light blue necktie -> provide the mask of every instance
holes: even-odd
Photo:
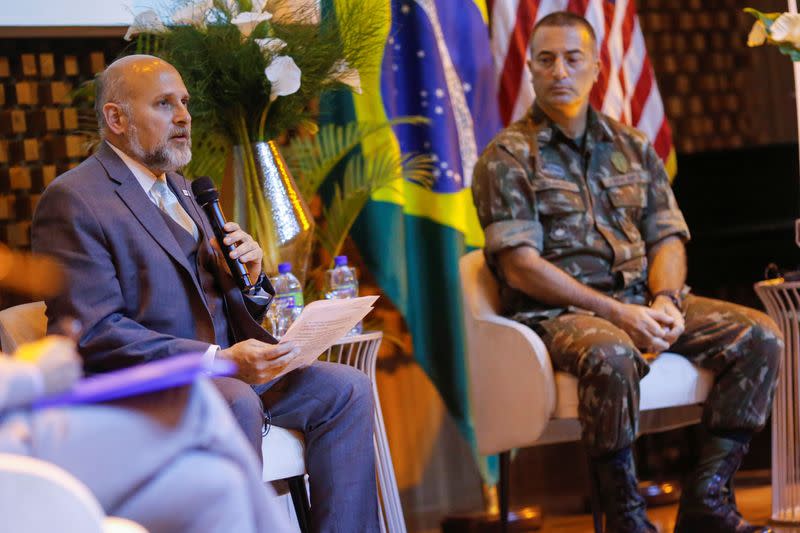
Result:
[[[199,235],[196,225],[180,203],[177,198],[169,187],[165,180],[157,179],[150,191],[150,195],[160,209],[171,217],[177,223],[197,239]]]

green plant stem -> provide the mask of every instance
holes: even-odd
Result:
[[[269,111],[271,107],[272,100],[265,105],[260,117],[257,135],[257,140],[261,142],[265,142],[266,141],[264,133],[267,116]]]

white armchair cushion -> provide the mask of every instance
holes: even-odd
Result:
[[[478,451],[485,455],[536,444],[546,431],[552,433],[545,441],[556,442],[564,439],[551,429],[572,424],[565,419],[577,420],[577,379],[567,374],[553,371],[548,352],[538,335],[529,328],[499,315],[498,284],[486,265],[482,251],[478,250],[462,256],[459,261],[460,280],[464,302],[463,309],[467,341],[467,356],[470,385],[469,391]],[[670,407],[680,407],[704,402],[713,383],[713,377],[710,372],[695,367],[680,355],[664,353],[652,363],[650,374],[641,382],[640,410],[646,411]]]
[[[302,475],[306,473],[304,454],[305,447],[303,434],[297,431],[285,429],[277,426],[271,426],[268,433],[262,440],[263,468],[263,481],[268,482]]]
[[[16,531],[32,533],[47,533],[55,531],[66,533],[147,533],[144,528],[132,521],[120,518],[106,517],[102,508],[88,488],[68,472],[53,464],[30,457],[0,453],[0,514],[3,524],[3,531]]]
[[[682,356],[672,353],[664,352],[652,362],[649,374],[640,383],[640,410],[644,411],[672,407],[697,404],[704,402],[713,384],[713,376],[710,371],[698,368]],[[577,418],[578,399],[577,392],[577,379],[571,375],[561,372],[555,372],[557,400],[553,418]]]

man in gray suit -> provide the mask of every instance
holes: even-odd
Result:
[[[103,142],[95,154],[47,186],[33,220],[33,250],[53,256],[63,263],[69,276],[65,295],[46,301],[49,324],[64,316],[76,317],[85,326],[78,345],[88,372],[100,372],[191,351],[234,360],[239,368],[238,379],[222,378],[215,381],[249,440],[259,455],[265,411],[273,424],[305,433],[307,466],[310,477],[313,527],[319,531],[378,531],[378,522],[372,435],[373,410],[371,384],[365,375],[348,366],[320,362],[273,380],[297,354],[290,344],[279,345],[259,326],[273,291],[261,270],[262,252],[257,243],[232,221],[227,224],[225,243],[238,245],[232,256],[242,261],[264,291],[253,297],[242,294],[232,278],[208,222],[191,195],[187,181],[176,172],[191,159],[191,117],[188,110],[189,95],[177,70],[156,57],[137,55],[117,60],[98,77],[96,108]]]
[[[42,395],[60,392],[70,387],[80,375],[80,361],[72,341],[66,338],[52,337],[27,347],[26,357],[0,355],[0,452],[33,457],[50,462],[66,470],[83,482],[94,494],[106,513],[136,521],[152,533],[238,533],[289,532],[288,516],[268,494],[269,488],[263,486],[255,457],[218,392],[204,378],[193,385],[101,404],[30,409],[29,405]]]

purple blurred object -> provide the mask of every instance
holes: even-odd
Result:
[[[188,384],[200,376],[224,376],[234,374],[237,366],[231,361],[217,358],[209,365],[203,363],[203,353],[189,353],[147,363],[112,372],[95,375],[78,381],[70,391],[42,398],[33,404],[34,409],[62,405],[103,402],[131,396],[139,395]]]

